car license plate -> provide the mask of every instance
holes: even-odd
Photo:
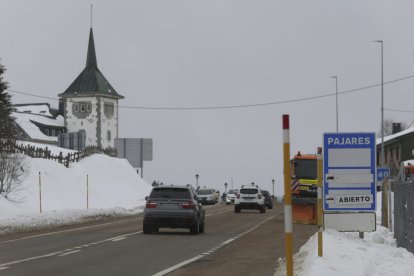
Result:
[[[176,209],[178,208],[178,204],[176,203],[161,203],[162,208],[165,209]]]

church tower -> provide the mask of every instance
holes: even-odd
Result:
[[[86,137],[85,146],[96,146],[104,148],[114,147],[114,139],[118,137],[118,100],[125,98],[117,93],[98,68],[92,28],[90,28],[89,40],[86,63],[86,66],[80,74],[64,92],[58,95],[63,106],[64,124],[68,132],[77,132],[82,130],[86,132]]]

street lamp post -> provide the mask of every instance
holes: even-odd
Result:
[[[373,42],[380,43],[381,45],[381,145],[380,162],[380,166],[385,166],[385,160],[384,141],[384,95],[383,69],[383,41],[381,40],[377,40]]]
[[[383,41],[381,40],[377,40],[373,42],[380,43],[381,45],[381,143],[380,162],[379,162],[381,167],[385,167],[385,160],[384,139],[384,118],[383,120],[384,112],[384,89],[383,83],[384,85],[383,76]],[[387,227],[388,229],[388,208],[387,204],[388,190],[386,189],[387,183],[386,184],[387,179],[385,179],[383,183],[382,200],[382,214],[381,225]]]
[[[274,198],[274,189],[275,179],[272,179],[272,194]]]
[[[195,175],[196,181],[196,189],[198,189],[198,184],[199,174],[197,174]]]
[[[227,193],[227,189],[228,183],[226,183],[228,182],[224,183],[225,191],[225,193]]]
[[[336,87],[336,95],[335,93],[336,97],[336,132],[338,132],[338,77],[336,76],[332,76],[330,77],[335,79]]]

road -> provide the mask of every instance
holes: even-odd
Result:
[[[238,214],[234,213],[234,207],[222,203],[206,207],[206,233],[198,235],[190,235],[187,229],[160,229],[160,233],[149,235],[142,234],[142,215],[109,221],[67,227],[39,232],[0,236],[0,275],[144,275],[273,275],[277,258],[284,258],[284,239],[283,206],[278,204],[272,209],[263,214],[253,210],[244,210]],[[315,226],[296,225],[294,229],[294,247],[295,251],[317,231]]]

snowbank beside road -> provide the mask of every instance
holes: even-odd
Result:
[[[145,196],[149,194],[152,187],[137,174],[135,169],[131,167],[127,160],[109,157],[105,155],[95,154],[76,163],[72,163],[68,169],[55,161],[35,158],[26,158],[28,166],[26,170],[27,175],[20,189],[9,194],[9,198],[16,202],[9,201],[0,196],[0,233],[45,228],[55,225],[62,225],[94,220],[106,217],[116,217],[140,213],[145,202]]]
[[[381,218],[381,192],[377,194],[377,228],[375,232],[364,233],[364,239],[360,239],[358,233],[352,232],[339,232],[334,230],[328,229],[323,232],[323,257],[318,257],[318,238],[316,232],[305,245],[303,245],[298,253],[294,255],[294,275],[303,276],[317,276],[321,275],[342,276],[346,276],[350,275],[357,276],[373,275],[378,276],[408,276],[413,274],[414,268],[414,254],[410,253],[404,248],[398,248],[392,232],[388,229],[380,226]],[[286,275],[285,259],[279,261],[275,275]]]

